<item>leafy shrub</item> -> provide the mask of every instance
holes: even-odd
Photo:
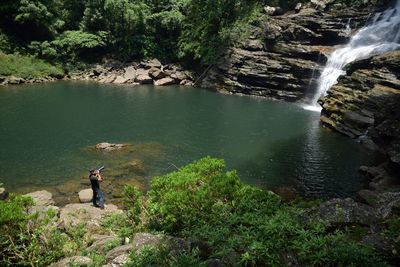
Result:
[[[101,48],[106,46],[107,37],[107,33],[103,31],[100,31],[95,34],[82,31],[65,31],[62,35],[58,36],[56,40],[52,41],[52,44],[65,59],[69,59],[76,60],[80,57],[81,58],[87,58],[87,54],[86,56],[85,53],[90,53],[92,57],[95,57],[95,53]]]
[[[17,265],[21,266],[45,266],[58,259],[64,255],[62,249],[67,237],[59,232],[57,228],[56,215],[53,210],[49,210],[44,214],[35,213],[31,215],[27,215],[27,210],[32,204],[32,199],[22,196],[12,196],[8,201],[0,201],[0,266],[13,266]]]
[[[200,266],[205,266],[204,264],[202,265],[198,255],[198,251],[186,252],[180,253],[177,255],[171,252],[168,248],[161,245],[162,246],[145,246],[138,251],[134,251],[130,253],[129,257],[129,261],[124,265],[127,267],[138,267],[161,266],[165,266],[184,267],[189,266],[193,267]]]
[[[171,173],[161,177],[154,178],[151,184],[151,189],[148,194],[148,209],[150,224],[153,228],[170,232],[179,231],[185,228],[193,227],[197,221],[207,221],[213,214],[213,208],[221,203],[227,203],[232,201],[240,182],[236,172],[224,172],[225,165],[222,160],[213,159],[208,157],[200,160],[187,166],[176,172]]]
[[[224,161],[207,157],[188,165],[175,172],[153,179],[149,193],[147,207],[150,230],[162,231],[192,240],[201,240],[206,242],[213,248],[210,257],[220,259],[224,265],[265,266],[281,266],[285,264],[296,263],[302,266],[372,266],[376,265],[385,266],[384,262],[368,248],[357,244],[349,239],[345,232],[338,231],[332,232],[323,221],[317,221],[307,225],[300,224],[300,209],[282,204],[279,196],[271,192],[265,191],[253,186],[242,184],[235,172],[226,172]],[[158,264],[157,260],[166,256],[161,256],[159,250],[153,248],[131,257],[133,267],[140,263],[145,266]]]
[[[49,76],[58,76],[63,75],[63,71],[60,66],[56,65],[52,65],[44,61],[32,56],[25,56],[17,54],[5,54],[0,52],[0,75],[8,76],[12,75],[23,78],[37,78]]]

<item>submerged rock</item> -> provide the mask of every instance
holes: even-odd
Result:
[[[95,145],[95,149],[100,150],[108,151],[119,150],[129,145],[127,144],[116,144],[104,142]]]

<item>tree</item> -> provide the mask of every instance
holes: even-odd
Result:
[[[183,31],[179,44],[181,57],[191,57],[196,59],[200,59],[204,63],[209,63],[216,59],[220,55],[222,50],[228,46],[231,42],[231,29],[243,20],[245,20],[254,9],[259,1],[255,0],[192,0],[187,3],[187,12],[184,22]]]

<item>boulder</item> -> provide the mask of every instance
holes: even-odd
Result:
[[[126,254],[127,254],[134,249],[134,245],[132,244],[128,244],[126,245],[120,246],[113,249],[109,251],[106,255],[106,261],[109,262],[115,259],[119,256]]]
[[[318,207],[311,208],[306,210],[307,219],[311,218],[315,218],[324,220],[328,222],[330,226],[351,225],[357,224],[362,225],[369,225],[378,222],[380,218],[379,217],[376,211],[376,209],[368,205],[356,202],[353,199],[348,198],[344,199],[333,199],[323,203]]]
[[[136,70],[134,66],[129,66],[124,69],[124,73],[125,72],[123,77],[129,81],[134,81],[136,77]]]
[[[37,191],[26,194],[26,196],[31,196],[34,202],[34,205],[39,206],[51,206],[55,204],[54,199],[53,201],[52,195],[51,193],[45,190],[41,190],[43,191]]]
[[[105,252],[107,244],[119,241],[120,240],[117,236],[101,235],[95,234],[91,236],[94,241],[93,242],[88,248],[89,251],[104,252]]]
[[[166,73],[159,69],[154,67],[153,67],[149,70],[149,74],[152,78],[157,79],[161,79],[167,76]]]
[[[377,212],[382,219],[386,219],[393,216],[399,216],[400,214],[400,192],[383,192],[378,195],[377,200],[374,206],[377,210]]]
[[[98,76],[102,74],[107,72],[107,71],[104,67],[100,65],[96,65],[96,66],[92,71],[92,72],[94,76]]]
[[[265,14],[269,15],[271,16],[275,13],[276,9],[275,7],[267,6],[265,6],[264,9]]]
[[[114,79],[113,83],[118,84],[122,84],[126,83],[129,79],[126,78],[122,76],[117,76],[115,80]]]
[[[200,242],[191,242],[184,239],[165,235],[161,234],[155,235],[148,233],[136,233],[133,239],[131,244],[134,250],[139,250],[146,246],[158,246],[161,244],[165,244],[173,254],[180,254],[183,252],[195,247],[199,249],[201,253],[206,254],[208,253],[203,253],[205,247],[209,248],[203,244],[199,245]]]
[[[64,222],[64,226],[67,231],[74,229],[78,225],[84,225],[90,230],[97,230],[100,226],[101,219],[107,215],[112,214],[120,214],[124,212],[118,208],[118,207],[112,204],[106,204],[104,209],[97,208],[88,203],[77,203],[73,204],[69,204],[64,207],[60,208],[60,219]]]
[[[13,76],[9,76],[11,77],[8,77],[8,84],[15,85],[20,84],[25,82],[26,81],[22,78],[17,77]]]
[[[157,59],[152,59],[147,61],[141,62],[141,67],[142,65],[145,69],[149,69],[153,67],[161,69],[162,67],[162,66],[161,62]]]
[[[194,86],[194,82],[190,80],[186,79],[184,80],[183,80],[179,83],[180,85],[189,86]]]
[[[108,75],[99,80],[99,82],[104,83],[111,83],[116,79],[116,75],[114,74],[106,74]]]
[[[92,201],[93,195],[93,190],[91,189],[84,189],[82,190],[78,193],[79,199],[81,203],[88,203]]]
[[[298,2],[295,7],[294,9],[296,12],[296,13],[300,12],[300,11],[302,8],[302,3],[300,2]]]
[[[153,83],[153,79],[147,74],[140,74],[135,78],[135,82],[139,83],[140,84],[151,84]]]
[[[121,267],[126,266],[124,265],[128,262],[129,258],[129,254],[125,253],[123,254],[122,254],[114,258],[111,262],[111,266],[114,267]]]
[[[93,262],[91,258],[82,256],[75,256],[71,257],[65,258],[57,262],[50,265],[50,267],[61,267],[80,266],[89,266],[93,265]]]
[[[9,194],[8,193],[5,189],[5,188],[0,187],[0,200],[5,200],[7,199]]]
[[[157,86],[164,86],[174,84],[176,83],[175,79],[174,79],[170,77],[165,77],[167,78],[163,78],[159,80],[157,80],[153,83]]]

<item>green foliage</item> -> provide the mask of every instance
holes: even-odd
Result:
[[[221,160],[208,158],[204,158],[195,163],[189,165],[176,172],[152,179],[151,188],[148,194],[149,198],[147,207],[151,226],[158,229],[170,232],[177,231],[194,226],[198,220],[203,221],[207,221],[215,208],[219,205],[231,202],[240,183],[239,179],[236,172],[228,172],[224,173],[225,163]]]
[[[225,165],[223,161],[207,157],[182,168],[178,171],[156,178],[152,182],[148,197],[147,207],[150,230],[162,231],[172,235],[177,235],[192,240],[199,240],[206,241],[214,249],[209,257],[221,259],[224,265],[267,266],[280,266],[291,257],[302,266],[372,266],[377,265],[384,266],[384,262],[370,250],[349,240],[345,232],[338,231],[332,232],[324,222],[314,222],[308,225],[301,224],[299,219],[301,210],[282,204],[278,195],[241,183],[235,172],[225,172]],[[137,255],[131,257],[132,261],[144,258],[149,261],[143,265],[158,265],[154,261],[161,257],[156,250],[144,251],[145,255]]]
[[[19,40],[19,45],[23,49],[29,46],[30,50],[36,55],[47,60],[70,60],[75,61],[96,59],[100,56],[108,54],[124,59],[155,57],[167,60],[175,60],[179,58],[200,60],[204,63],[209,63],[215,60],[229,44],[237,38],[238,33],[245,32],[249,19],[260,2],[256,0],[246,1],[242,0],[216,1],[182,0],[87,0],[83,1],[73,0],[7,0],[0,5],[0,9],[7,15],[0,19],[7,33]],[[61,57],[55,57],[61,53]]]
[[[161,245],[157,247],[153,246],[145,246],[138,251],[134,251],[130,253],[129,257],[129,261],[124,265],[127,267],[138,267],[161,266],[170,266],[179,267],[194,266],[192,267],[201,266],[205,266],[203,263],[202,265],[197,252],[198,251],[186,252],[177,255],[173,253],[166,247]]]
[[[196,0],[192,0],[187,2],[186,8],[187,12],[184,23],[179,45],[181,57],[192,57],[196,59],[200,59],[205,63],[211,63],[220,56],[226,47],[231,43],[232,39],[231,29],[241,24],[245,24],[248,16],[256,8],[259,1],[253,0],[249,1],[235,0],[210,0],[204,1]]]
[[[12,75],[23,78],[37,78],[49,76],[56,76],[63,75],[63,71],[60,66],[55,65],[51,65],[42,60],[36,58],[32,56],[26,56],[15,54],[5,54],[0,52],[0,75],[8,76]]]
[[[125,209],[127,212],[127,217],[129,221],[130,225],[139,226],[141,223],[141,218],[142,204],[143,206],[142,200],[142,196],[143,198],[142,192],[133,186],[129,185],[125,185],[123,193],[124,199],[124,205]]]
[[[52,43],[57,49],[61,55],[65,58],[72,57],[70,58],[75,59],[80,56],[80,57],[84,58],[86,53],[95,51],[105,46],[106,46],[107,34],[106,32],[98,32],[95,34],[93,34],[81,31],[66,31],[60,36],[55,40]]]
[[[28,215],[27,210],[32,204],[32,199],[21,196],[11,196],[9,200],[0,202],[0,266],[16,266],[14,265],[24,266],[28,265],[33,266],[45,266],[58,259],[64,255],[62,249],[63,245],[67,238],[64,234],[59,233],[57,226],[57,219],[56,214],[52,209],[43,214],[36,213]]]

